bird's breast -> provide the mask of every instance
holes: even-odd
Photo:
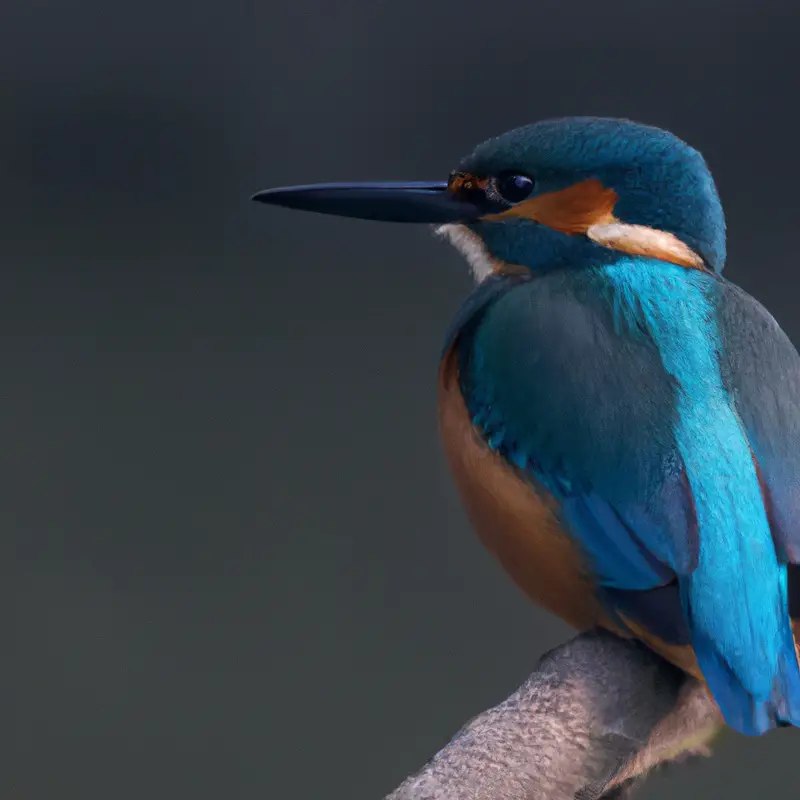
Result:
[[[447,460],[469,519],[483,544],[492,552],[517,585],[537,604],[549,610],[577,629],[585,629],[601,623],[603,614],[578,551],[565,533],[558,519],[556,502],[552,497],[521,478],[501,456],[488,448],[475,431],[459,386],[457,349],[452,346],[441,361],[438,385],[438,407],[439,425]]]

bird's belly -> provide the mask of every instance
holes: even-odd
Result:
[[[578,551],[558,520],[556,500],[521,478],[509,464],[482,441],[473,426],[459,387],[457,353],[452,349],[441,362],[438,385],[438,408],[440,432],[449,465],[469,519],[481,541],[494,555],[518,587],[535,603],[553,613],[578,630],[601,626],[623,636],[638,638],[673,663],[697,677],[701,676],[692,649],[686,646],[669,645],[633,623],[623,630],[605,612],[596,596],[592,579]]]

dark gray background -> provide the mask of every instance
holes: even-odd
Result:
[[[513,126],[560,114],[622,115],[671,128],[706,153],[718,180],[730,223],[729,275],[757,295],[800,342],[796,247],[800,154],[797,135],[798,31],[791,2],[528,2],[324,0],[236,2],[6,0],[0,13],[2,204],[0,295],[0,519],[6,638],[1,793],[14,800],[136,798],[379,798],[417,768],[470,716],[505,697],[569,630],[525,601],[480,546],[465,522],[436,439],[434,391],[438,351],[445,328],[471,283],[464,263],[425,229],[302,215],[251,204],[249,194],[270,185],[319,180],[441,178],[475,142]],[[754,741],[730,735],[715,759],[652,782],[651,798],[793,796],[799,735],[792,730]]]

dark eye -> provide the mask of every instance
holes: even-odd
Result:
[[[534,180],[527,176],[522,174],[507,173],[499,176],[496,180],[496,191],[503,199],[510,203],[517,203],[525,199],[532,193],[534,186]]]

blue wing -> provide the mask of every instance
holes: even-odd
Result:
[[[674,381],[663,369],[658,350],[646,339],[620,338],[606,303],[588,293],[581,295],[569,272],[546,281],[539,279],[519,285],[499,298],[461,330],[460,375],[463,395],[475,423],[491,446],[562,500],[563,514],[569,518],[591,558],[595,574],[605,587],[645,591],[670,581],[677,572],[690,573],[698,558],[697,528],[690,494],[686,490],[685,472],[674,435]]]
[[[583,549],[604,598],[624,613],[643,616],[647,629],[667,640],[690,639],[707,680],[728,721],[743,732],[761,733],[781,718],[800,723],[800,679],[788,617],[786,568],[778,560],[770,536],[776,536],[778,554],[791,561],[800,544],[790,524],[800,500],[794,486],[800,478],[800,450],[784,441],[800,429],[794,398],[800,397],[800,371],[775,381],[787,358],[797,367],[798,356],[760,306],[730,285],[705,275],[648,270],[638,264],[611,293],[603,281],[590,286],[576,270],[532,280],[500,295],[467,321],[460,334],[460,382],[467,406],[489,445],[559,498],[565,523]],[[759,323],[763,333],[748,332],[749,354],[734,335],[738,329]],[[757,462],[768,501],[766,514],[748,442]],[[770,414],[763,415],[763,402],[772,403]]]

